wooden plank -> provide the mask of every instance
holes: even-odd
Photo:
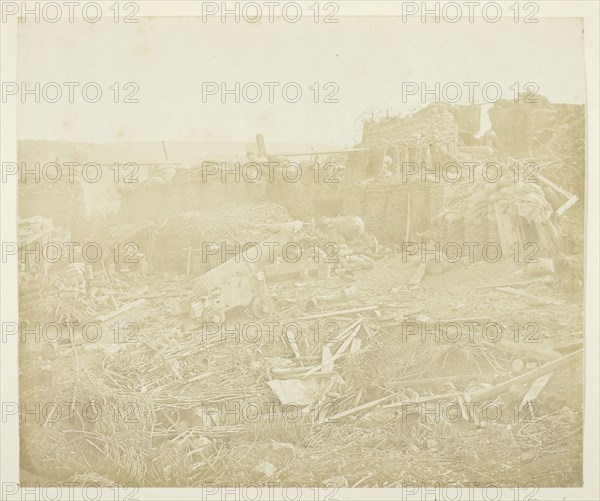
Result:
[[[294,332],[296,332],[292,329],[286,329],[285,334],[285,339],[286,339],[294,354],[295,358],[300,358],[301,356],[298,345],[294,336]]]
[[[331,317],[351,313],[355,313],[375,310],[379,308],[376,304],[371,306],[361,307],[349,309],[324,312],[308,316],[300,317],[296,320],[309,320],[321,318]]]
[[[343,329],[335,338],[330,341],[326,342],[329,344],[335,344],[341,341],[354,329],[363,321],[363,318],[361,317],[352,322],[352,323]]]
[[[478,399],[485,400],[494,398],[508,390],[512,385],[530,382],[544,375],[552,372],[561,368],[566,367],[578,360],[583,354],[583,349],[574,352],[528,372],[489,388],[485,388],[477,391],[472,394],[473,399]]]
[[[397,394],[393,394],[382,398],[368,402],[359,406],[352,408],[329,417],[324,420],[325,423],[333,421],[353,414],[379,405],[380,404],[397,396]]]
[[[522,290],[509,287],[496,287],[496,289],[500,291],[525,297],[550,304],[557,305],[561,305],[566,301],[553,298],[546,296],[542,296],[530,293]]]
[[[562,216],[562,214],[576,203],[579,199],[577,195],[574,195],[558,209],[554,212],[559,216]]]
[[[502,339],[497,342],[486,342],[486,345],[512,355],[518,355],[537,360],[546,361],[544,362],[555,360],[561,357],[562,354],[549,348],[542,347],[538,343],[516,342],[512,342]]]
[[[409,241],[410,229],[410,218],[411,198],[411,194],[412,193],[408,192],[407,197],[408,197],[407,204],[406,228],[405,237],[405,241],[407,242]]]
[[[416,403],[422,403],[439,400],[453,399],[459,397],[463,397],[463,392],[459,391],[450,392],[441,394],[422,397],[417,398],[412,400],[407,400],[390,404],[383,406],[385,408],[393,408],[400,407]]]
[[[396,388],[420,386],[428,386],[447,382],[470,381],[474,380],[481,381],[482,379],[486,379],[484,375],[480,374],[457,374],[459,375],[443,376],[411,380],[392,381],[386,384],[392,385]],[[489,376],[487,379],[491,381],[493,376]]]
[[[337,357],[341,356],[349,346],[353,340],[360,330],[361,328],[362,320],[361,318],[361,323],[348,335],[336,352],[334,356]]]
[[[510,250],[510,246],[515,242],[513,231],[510,215],[501,212],[498,202],[494,203],[494,209],[496,217],[496,221],[501,242],[500,242],[503,253],[509,256]]]
[[[495,288],[502,287],[524,286],[528,286],[538,284],[550,283],[552,281],[546,278],[545,278],[538,280],[533,280],[518,282],[509,282],[497,284],[491,284],[476,286],[475,289]]]
[[[554,347],[554,351],[560,352],[561,353],[573,351],[575,349],[583,347],[583,340],[581,339],[565,345],[559,346]]]
[[[265,141],[263,134],[258,133],[256,136],[257,152],[259,157],[267,157],[267,153]]]

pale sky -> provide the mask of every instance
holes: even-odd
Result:
[[[498,23],[422,23],[416,20],[405,23],[393,17],[343,17],[338,24],[294,23],[203,23],[199,17],[143,17],[138,24],[116,24],[107,19],[97,23],[19,23],[17,75],[20,82],[99,82],[104,94],[99,104],[86,103],[77,89],[74,103],[67,103],[66,91],[59,103],[34,103],[32,97],[18,107],[17,138],[93,142],[164,140],[171,141],[252,141],[256,132],[263,132],[268,142],[326,143],[350,145],[360,140],[360,116],[373,112],[405,113],[421,106],[420,95],[402,103],[402,82],[422,82],[432,89],[435,83],[457,82],[467,96],[466,82],[498,82],[505,98],[512,98],[511,84],[537,83],[540,93],[555,102],[585,103],[585,73],[582,20],[541,18],[536,25],[502,20]],[[275,103],[269,103],[265,94],[259,103],[222,103],[217,95],[202,103],[202,82],[225,82],[233,86],[233,82],[298,82],[304,93],[298,104],[284,102],[279,88],[275,90]],[[109,86],[113,83],[137,82],[139,103],[113,103]],[[309,86],[319,81],[322,99],[325,82],[336,82],[338,103],[314,103]]]

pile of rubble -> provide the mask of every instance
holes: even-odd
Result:
[[[362,142],[361,146],[375,148],[383,148],[385,152],[391,159],[392,166],[399,165],[403,162],[423,162],[434,161],[442,155],[455,156],[459,145],[458,127],[454,117],[447,107],[441,104],[432,104],[407,117],[393,116],[364,122]]]
[[[260,322],[243,315],[231,317],[227,325],[191,324],[165,313],[163,298],[150,300],[155,312],[136,334],[136,343],[95,345],[82,348],[74,359],[64,349],[44,362],[64,369],[43,395],[42,402],[68,402],[72,410],[40,426],[29,423],[23,444],[26,469],[52,473],[54,480],[77,482],[85,479],[97,485],[196,486],[218,483],[247,483],[260,479],[290,484],[311,481],[319,485],[352,486],[394,486],[393,477],[400,482],[415,481],[423,475],[431,473],[428,458],[444,456],[462,468],[435,469],[435,476],[440,482],[465,483],[482,480],[509,468],[514,482],[546,477],[547,462],[535,463],[536,456],[561,452],[572,459],[578,455],[581,412],[574,410],[578,404],[559,400],[558,395],[576,395],[556,373],[581,367],[581,344],[514,345],[509,342],[490,343],[479,326],[466,335],[465,324],[484,325],[490,317],[448,318],[427,316],[421,306],[410,310],[411,290],[373,291],[359,284],[351,287],[333,279],[328,284],[339,292],[330,298],[316,297],[309,279],[292,294],[287,284],[271,286],[278,298],[276,313]],[[461,340],[425,344],[415,332],[434,331],[438,325],[460,325]],[[42,381],[23,394],[24,401],[39,398]],[[34,374],[35,359],[21,369]],[[444,409],[448,416],[441,419],[432,409]],[[246,331],[235,330],[235,320],[250,329]],[[488,449],[493,452],[482,465],[481,459]],[[118,420],[109,411],[125,413]],[[532,465],[520,474],[523,463]],[[465,449],[464,436],[472,437]]]

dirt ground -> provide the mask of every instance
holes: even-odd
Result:
[[[386,255],[375,261],[373,270],[356,271],[353,277],[318,280],[314,277],[272,282],[268,292],[275,300],[275,313],[259,323],[243,311],[232,312],[221,329],[208,328],[186,318],[177,307],[191,284],[180,277],[122,279],[122,288],[135,299],[147,297],[144,304],[102,324],[102,339],[86,342],[81,329],[75,328],[74,342],[36,343],[22,351],[21,384],[23,401],[43,403],[35,419],[25,419],[21,439],[24,484],[47,478],[104,485],[175,486],[242,485],[386,487],[431,484],[467,486],[499,485],[578,486],[582,481],[583,378],[581,360],[550,372],[551,377],[530,402],[522,403],[533,382],[515,383],[486,400],[468,403],[468,396],[540,367],[575,350],[582,342],[582,294],[561,292],[555,284],[526,276],[525,267],[508,261],[457,263],[439,275],[426,275],[418,286],[407,285],[417,265],[403,262],[400,255]],[[318,390],[318,401],[310,405],[282,404],[267,382],[293,379]],[[358,320],[362,327],[345,353],[311,377],[301,375],[324,360],[323,349]],[[307,301],[317,295],[334,294],[353,286],[359,287],[354,299],[318,304],[314,311],[306,311]],[[306,321],[303,317],[337,309],[374,308]],[[534,296],[522,297],[493,287],[509,284]],[[293,322],[298,354],[284,334]],[[61,410],[51,410],[44,402],[61,402]],[[300,402],[304,397],[300,391],[289,398]]]

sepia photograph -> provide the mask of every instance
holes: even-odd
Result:
[[[405,2],[2,1],[2,77],[2,423],[1,500],[341,500],[346,499],[445,500],[598,500],[598,23],[600,4],[593,2]]]

